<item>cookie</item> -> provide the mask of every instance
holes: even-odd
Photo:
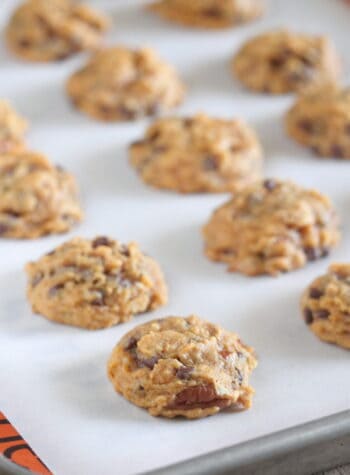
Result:
[[[246,87],[255,91],[276,94],[299,91],[306,87],[327,81],[336,81],[340,73],[340,60],[333,44],[327,37],[295,33],[285,30],[278,30],[259,35],[249,40],[239,49],[232,62],[233,73]]]
[[[225,28],[254,20],[262,14],[263,10],[263,4],[262,0],[247,0],[243,1],[239,0],[190,0],[161,0],[150,4],[148,8],[162,17],[166,19],[186,26],[209,29],[216,29]]]
[[[167,290],[162,273],[157,263],[151,258],[143,254],[136,243],[124,245],[105,236],[101,236],[91,240],[76,238],[72,239],[36,261],[26,265],[28,279],[27,294],[34,313],[40,314],[53,321],[88,329],[101,329],[130,320],[134,315],[152,310],[166,303],[167,299]]]
[[[25,151],[0,155],[0,237],[13,238],[36,238],[43,235],[66,232],[76,223],[82,219],[82,212],[78,200],[77,186],[74,178],[60,167],[53,166],[44,156],[37,153]]]
[[[289,181],[269,179],[252,184],[216,210],[203,230],[206,256],[213,260],[227,263],[229,271],[239,272],[251,276],[263,274],[277,275],[282,272],[286,272],[302,267],[308,262],[328,255],[332,248],[338,243],[340,236],[337,215],[329,199],[315,190],[307,190]]]
[[[154,187],[172,190],[183,193],[206,192],[236,192],[261,177],[262,173],[262,149],[255,134],[244,122],[237,120],[227,120],[211,118],[202,113],[191,118],[166,118],[157,120],[147,130],[144,139],[133,143],[130,147],[130,162],[137,171],[144,182]]]
[[[350,88],[341,88],[333,84],[327,84],[300,95],[286,116],[286,125],[287,133],[294,139],[301,144],[310,148],[313,152],[322,157],[338,159],[350,159]]]
[[[212,415],[225,408],[246,409],[251,406],[253,390],[249,385],[249,377],[251,372],[257,365],[253,350],[242,342],[236,334],[194,316],[184,317],[170,317],[153,321],[136,327],[125,335],[114,349],[108,363],[108,375],[115,389],[128,400],[136,405],[147,409],[151,415],[172,418],[178,416],[194,419]]]
[[[88,115],[96,119],[106,121],[129,121],[145,116],[151,116],[173,107],[181,103],[184,96],[184,87],[175,70],[162,60],[158,56],[152,49],[146,48],[135,50],[122,47],[111,47],[95,54],[86,65],[71,76],[67,83],[67,93],[76,107]]]
[[[0,99],[0,154],[11,152],[18,151],[24,148],[24,134],[28,125],[26,120],[16,113],[16,112],[7,101]]]
[[[6,31],[6,38],[8,46],[14,53],[25,60],[41,62],[45,62],[61,60],[83,50],[94,50],[100,46],[102,34],[109,26],[109,21],[105,16],[84,4],[78,4],[70,0],[27,0],[18,7],[10,18]]]
[[[302,298],[301,305],[305,322],[314,334],[324,341],[335,344],[350,350],[350,264],[333,264],[329,268],[327,273],[314,280],[306,290]]]

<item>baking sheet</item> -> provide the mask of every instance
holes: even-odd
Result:
[[[201,111],[224,117],[242,117],[258,129],[266,154],[266,174],[294,180],[303,185],[317,188],[331,196],[342,218],[344,237],[339,247],[327,258],[279,278],[262,277],[254,279],[227,273],[223,265],[211,263],[203,256],[200,229],[214,208],[225,200],[226,196],[181,196],[148,188],[140,182],[127,162],[127,143],[140,137],[148,121],[131,124],[99,124],[71,109],[64,94],[63,82],[85,60],[84,55],[58,64],[28,64],[11,57],[0,44],[0,96],[7,98],[32,122],[27,144],[32,148],[46,153],[52,161],[72,171],[80,183],[86,221],[67,235],[50,237],[31,242],[0,241],[0,408],[10,418],[37,453],[56,475],[135,473],[157,468],[350,408],[349,352],[321,343],[308,331],[300,317],[298,305],[301,292],[313,278],[324,271],[330,262],[350,260],[350,228],[349,203],[350,163],[317,160],[285,136],[281,119],[293,98],[262,96],[245,91],[231,77],[228,63],[232,54],[246,38],[273,27],[287,26],[301,31],[331,34],[343,58],[345,78],[349,78],[350,64],[348,31],[350,12],[339,0],[268,1],[268,12],[262,20],[236,29],[211,32],[195,31],[168,24],[139,9],[141,2],[90,1],[115,17],[115,26],[107,41],[133,46],[148,45],[156,47],[162,56],[177,67],[188,86],[187,100],[177,112],[190,114]],[[236,414],[222,414],[198,421],[166,420],[151,417],[116,394],[106,377],[106,361],[115,343],[136,324],[167,315],[186,315],[194,313],[239,333],[246,342],[256,348],[261,363],[251,378],[256,394],[252,410]],[[130,323],[104,331],[90,332],[53,324],[31,313],[25,298],[24,265],[74,235],[91,237],[97,234],[108,234],[123,241],[137,240],[145,251],[160,261],[171,291],[168,305],[150,314],[137,317]],[[18,2],[14,0],[1,0],[0,23],[4,23],[9,12]]]

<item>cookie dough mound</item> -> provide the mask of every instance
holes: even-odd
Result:
[[[310,148],[318,155],[322,157],[328,157],[336,159],[350,159],[350,88],[342,89],[333,84],[327,84],[301,95],[286,116],[286,126],[288,134],[298,142]]]
[[[124,245],[106,237],[102,236],[91,240],[75,238],[60,246],[37,261],[27,264],[26,269],[28,277],[27,295],[34,311],[53,321],[89,329],[101,329],[130,320],[134,315],[152,310],[167,302],[167,290],[161,270],[155,261],[142,253],[135,243]]]
[[[202,114],[189,118],[169,118],[159,119],[148,128],[144,139],[132,144],[130,148],[130,161],[133,167],[137,170],[144,182],[155,187],[172,190],[184,193],[203,192],[223,192],[230,191],[235,192],[260,178],[262,173],[262,150],[255,134],[245,123],[237,120],[226,120],[210,118]]]
[[[77,108],[96,119],[107,121],[121,121],[134,120],[140,117],[154,115],[164,110],[174,107],[182,102],[184,95],[184,87],[174,69],[166,63],[162,61],[152,49],[131,50],[123,47],[111,47],[95,54],[87,65],[72,75],[67,84],[67,91],[73,103]]]
[[[17,238],[35,238],[49,234],[66,232],[76,223],[82,219],[82,214],[77,196],[78,192],[74,178],[60,167],[55,167],[42,155],[27,151],[0,155],[0,237]]]
[[[26,60],[44,62],[61,60],[83,50],[94,50],[100,45],[102,33],[108,28],[109,22],[105,16],[83,4],[77,4],[71,0],[27,0],[15,10],[6,29],[6,37],[9,48],[17,55]]]
[[[316,191],[302,188],[289,181],[269,179],[248,187],[216,210],[203,230],[207,255],[211,260],[227,263],[230,271],[236,271],[251,276],[263,274],[275,275],[302,267],[308,262],[326,256],[337,243],[340,237],[337,215],[329,199]]]
[[[312,332],[322,340],[327,342],[336,344],[346,349],[350,349],[350,264],[333,264],[329,268],[327,273],[314,280],[306,290],[302,298],[301,306],[305,322],[310,328]]]
[[[262,14],[263,8],[262,0],[246,0],[242,2],[241,0],[179,0],[160,0],[150,5],[149,8],[164,18],[187,26],[202,28],[210,28],[217,29],[224,28],[254,20]]]
[[[11,152],[18,151],[24,148],[24,142],[23,137],[27,127],[27,121],[17,114],[7,101],[0,99],[0,154]]]
[[[251,371],[255,368],[257,363],[252,349],[242,343],[236,334],[225,330],[218,326],[202,320],[195,316],[185,318],[173,317],[156,320],[136,327],[125,335],[114,349],[108,363],[108,375],[115,389],[131,402],[147,409],[151,415],[172,418],[180,415],[192,419],[212,415],[225,408],[246,409],[250,407],[253,391],[248,382]]]
[[[307,86],[313,85],[327,81],[334,81],[338,78],[340,71],[340,61],[333,45],[327,37],[293,33],[285,30],[279,30],[266,33],[253,38],[243,45],[233,59],[233,71],[237,78],[247,87],[255,91],[277,94],[298,91]]]

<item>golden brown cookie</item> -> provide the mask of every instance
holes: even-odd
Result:
[[[143,254],[135,243],[124,245],[114,240],[102,236],[91,240],[75,238],[60,246],[37,261],[27,264],[26,269],[28,277],[27,295],[34,313],[38,313],[53,321],[89,329],[101,329],[130,320],[134,315],[152,310],[167,302],[167,290],[162,273],[157,263],[151,258]]]
[[[194,419],[212,415],[225,408],[244,409],[250,408],[253,390],[249,385],[249,375],[257,364],[253,350],[242,342],[237,335],[218,326],[200,319],[194,315],[186,318],[170,317],[153,321],[136,327],[125,335],[114,349],[108,363],[108,375],[115,389],[131,402],[148,410],[151,415],[172,418],[178,416]]]
[[[144,182],[157,188],[167,189],[183,193],[204,192],[235,192],[260,178],[262,174],[262,149],[254,132],[243,121],[211,118],[203,114],[188,118],[166,118],[155,121],[147,130],[144,139],[131,144],[129,151],[131,164],[137,171]]]
[[[247,88],[260,92],[266,92],[276,94],[299,91],[308,86],[317,84],[327,81],[336,81],[340,73],[340,61],[332,42],[326,36],[313,36],[305,34],[294,33],[286,30],[278,30],[259,35],[247,41],[239,50],[233,59],[232,65],[234,74]]]
[[[298,97],[295,103],[289,111],[286,117],[286,128],[289,135],[298,142],[310,148],[318,155],[322,157],[338,159],[350,159],[350,88],[341,88],[333,84],[327,84],[317,88],[306,92]]]
[[[28,126],[27,121],[19,115],[16,112],[7,101],[0,99],[0,154],[11,152],[18,151],[24,148],[24,134]]]
[[[26,0],[14,12],[6,29],[6,38],[9,48],[17,55],[24,59],[32,61],[55,61],[64,59],[82,50],[94,50],[100,46],[102,33],[109,27],[109,21],[105,16],[84,4],[80,4],[70,0]]]
[[[305,322],[314,334],[324,341],[336,344],[342,347],[350,350],[350,264],[333,264],[329,268],[327,273],[314,280],[306,290],[302,298],[301,305]]]
[[[173,68],[162,60],[158,56],[152,49],[146,48],[135,50],[122,47],[112,47],[99,52],[92,57],[85,67],[79,70],[71,76],[67,84],[67,92],[74,105],[83,112],[97,119],[107,121],[119,121],[134,120],[140,117],[155,115],[162,111],[173,107],[181,103],[184,97],[184,87],[177,74]]]
[[[82,219],[82,214],[77,195],[77,186],[74,178],[60,167],[55,167],[42,155],[27,151],[19,151],[0,155],[0,237],[13,238],[35,238],[49,234],[66,232],[76,223]]]
[[[268,179],[252,185],[236,195],[229,201],[216,210],[203,230],[206,255],[212,260],[226,263],[230,271],[240,272],[251,276],[263,274],[277,275],[282,272],[287,272],[304,266],[307,262],[326,256],[338,242],[340,237],[337,215],[329,199],[315,190],[307,190],[289,181]]]
[[[166,19],[184,25],[192,27],[211,29],[216,29],[225,28],[254,20],[262,14],[263,10],[263,0],[211,0],[159,0],[149,5],[149,9]]]

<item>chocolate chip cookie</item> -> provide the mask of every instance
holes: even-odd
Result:
[[[332,42],[326,36],[313,36],[305,34],[294,33],[286,30],[278,30],[259,35],[245,43],[234,57],[232,64],[234,75],[248,88],[256,91],[276,94],[299,91],[308,86],[324,82],[337,80],[340,72],[340,61]]]
[[[63,244],[37,261],[27,264],[26,269],[28,277],[27,295],[34,313],[38,313],[53,321],[69,325],[90,329],[101,329],[130,320],[134,315],[152,310],[167,302],[167,290],[162,273],[157,263],[151,258],[143,254],[136,243],[125,245],[102,235],[92,240],[75,238]]]
[[[129,401],[148,410],[151,415],[171,418],[181,416],[191,419],[212,415],[225,408],[246,409],[250,407],[253,391],[248,382],[250,374],[257,364],[253,350],[242,342],[237,335],[218,326],[200,319],[194,315],[186,318],[170,317],[153,321],[136,327],[125,335],[114,349],[108,363],[108,375],[115,389]]]
[[[314,280],[306,290],[302,298],[301,305],[305,323],[308,325],[312,332],[322,340],[327,342],[336,344],[346,349],[350,349],[350,264],[333,264],[329,268],[327,273]]]
[[[0,99],[0,154],[11,152],[18,151],[24,148],[24,134],[28,125],[26,120],[16,113],[16,112],[7,101]]]
[[[131,144],[129,151],[131,164],[137,171],[144,182],[157,188],[167,189],[183,193],[204,192],[223,192],[230,191],[235,192],[260,178],[262,174],[262,149],[254,132],[243,121],[211,118],[203,114],[188,118],[166,118],[157,120],[146,131],[145,138]]]
[[[322,157],[337,159],[350,159],[350,88],[341,88],[333,84],[327,84],[317,88],[306,92],[298,97],[295,103],[289,111],[286,117],[286,127],[288,134],[298,142],[310,148],[313,152]]]
[[[6,29],[6,38],[9,48],[17,55],[26,60],[44,62],[62,60],[82,50],[94,50],[100,46],[102,33],[109,27],[109,21],[105,16],[84,4],[75,3],[71,0],[27,0],[16,9],[12,16]]]
[[[95,54],[85,66],[71,76],[67,84],[67,91],[73,103],[77,108],[96,119],[107,121],[125,121],[134,120],[140,117],[156,115],[162,111],[173,107],[181,103],[184,96],[184,86],[173,68],[162,60],[158,56],[152,49],[146,48],[138,50],[132,50],[122,47],[111,47]]]
[[[76,223],[82,219],[82,212],[79,204],[77,187],[74,177],[59,167],[53,166],[42,154],[26,151],[19,151],[0,155],[0,237],[13,238],[36,238],[43,235],[66,232]]]
[[[329,199],[315,190],[307,190],[289,181],[268,179],[249,186],[215,211],[203,230],[206,254],[210,259],[226,263],[230,271],[240,272],[251,276],[263,274],[277,275],[282,272],[287,272],[304,266],[307,262],[326,256],[338,242],[340,237],[337,215]]]
[[[187,26],[210,29],[216,29],[225,28],[254,20],[262,14],[263,10],[263,4],[262,0],[190,0],[161,0],[149,5],[150,9],[164,18]]]

